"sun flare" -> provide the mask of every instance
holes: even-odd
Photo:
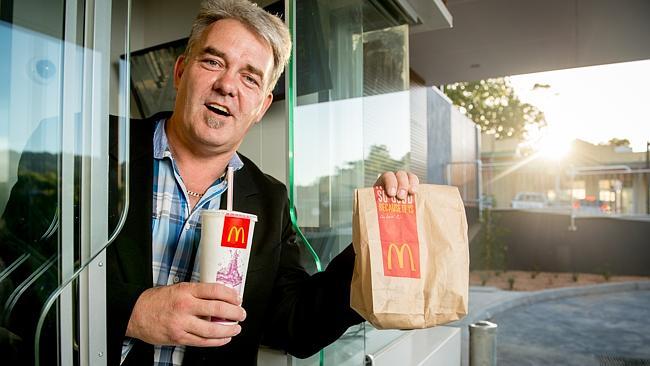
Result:
[[[537,150],[542,158],[545,158],[551,160],[560,160],[567,156],[571,149],[571,141],[565,138],[561,138],[550,136],[548,136],[541,139],[538,145]]]
[[[539,157],[549,160],[559,161],[566,157],[571,152],[572,136],[565,131],[550,126],[534,132],[529,140],[529,144]]]

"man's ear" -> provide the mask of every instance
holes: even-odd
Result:
[[[183,54],[178,57],[174,66],[174,88],[177,90],[182,76],[184,71],[185,63],[185,58],[184,54]]]
[[[270,91],[269,93],[265,98],[255,121],[255,123],[258,123],[262,118],[265,114],[272,103],[273,99],[273,95]]]

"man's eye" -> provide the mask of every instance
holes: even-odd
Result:
[[[259,85],[258,81],[253,77],[248,75],[245,75],[244,78],[246,81],[248,83],[252,85]]]
[[[208,66],[212,68],[216,68],[221,67],[221,63],[217,60],[211,59],[204,60],[204,62],[207,66]]]

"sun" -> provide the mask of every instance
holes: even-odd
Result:
[[[533,133],[534,137],[530,139],[530,145],[539,157],[549,160],[559,161],[565,158],[571,151],[572,139],[570,134],[560,129],[546,126],[547,127]]]
[[[539,156],[546,159],[559,161],[566,157],[569,153],[571,149],[571,140],[564,138],[558,138],[558,136],[547,136],[542,138],[539,142],[537,149]]]

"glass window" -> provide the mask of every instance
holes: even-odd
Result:
[[[408,54],[409,27],[400,19],[393,18],[379,2],[359,0],[336,2],[320,0],[298,0],[296,4],[295,28],[296,78],[293,84],[297,98],[293,110],[293,185],[299,225],[324,268],[330,260],[350,244],[352,239],[352,206],[355,189],[373,185],[381,172],[410,169],[426,182],[427,168],[427,94],[423,87],[411,83]],[[323,350],[320,361],[327,365],[358,365],[364,362],[367,342],[380,348],[399,336],[399,332],[378,331],[367,324],[351,327],[337,342]],[[294,360],[299,364],[313,364],[319,360]],[[311,258],[305,258],[306,266],[315,271]]]

